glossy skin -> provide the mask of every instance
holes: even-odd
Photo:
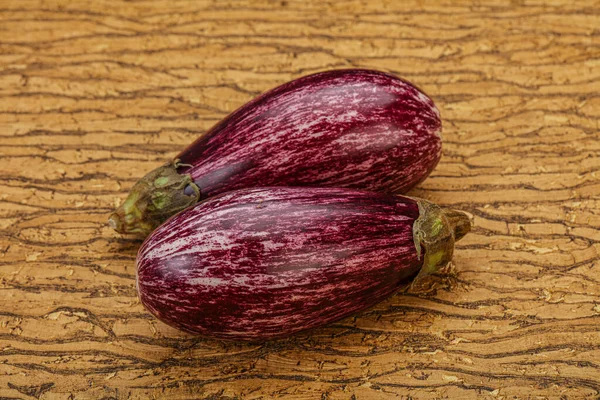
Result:
[[[140,299],[147,309],[164,322],[185,331],[222,338],[242,340],[262,340],[285,336],[306,329],[321,326],[373,305],[396,291],[401,284],[409,282],[418,272],[423,262],[416,254],[412,228],[420,213],[417,203],[410,198],[345,189],[276,187],[239,190],[211,198],[171,218],[148,237],[139,251],[137,262],[137,282]]]
[[[346,187],[393,193],[405,193],[428,176],[437,164],[441,155],[441,122],[439,112],[430,98],[412,84],[391,75],[375,71],[355,69],[329,71],[300,78],[276,88],[240,108],[191,145],[176,157],[184,164],[191,164],[189,168],[179,168],[179,172],[191,175],[204,198],[233,189],[262,186],[317,186]]]

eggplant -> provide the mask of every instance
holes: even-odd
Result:
[[[152,171],[134,185],[125,201],[109,218],[109,223],[117,232],[147,234],[172,215],[206,198],[235,189],[271,186],[309,186],[354,188],[389,193],[405,193],[426,178],[438,163],[441,155],[441,122],[439,112],[430,98],[409,82],[383,72],[353,69],[329,71],[304,77],[275,88],[238,109],[164,165]]]
[[[158,319],[183,331],[224,339],[259,341],[282,337],[338,320],[380,302],[416,277],[434,273],[451,260],[455,242],[470,230],[470,221],[464,213],[440,207],[425,200],[345,188],[272,187],[242,189],[215,196],[172,217],[146,238],[138,253],[136,275],[137,289],[142,304]]]

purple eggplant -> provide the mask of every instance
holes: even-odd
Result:
[[[231,190],[250,187],[289,186],[348,187],[390,193],[405,193],[428,176],[441,158],[441,124],[439,112],[430,98],[410,83],[383,72],[353,69],[324,72],[297,79],[272,90],[241,107],[184,150],[173,160],[151,172],[135,184],[126,200],[109,219],[109,224],[119,232],[147,234],[172,215],[206,198]]]
[[[176,215],[155,230],[145,241],[139,251],[137,261],[137,287],[141,301],[150,312],[165,323],[191,333],[238,340],[263,340],[281,337],[338,320],[381,301],[417,276],[433,273],[451,260],[455,242],[470,230],[470,221],[464,213],[439,207],[425,200],[342,188],[271,187],[243,189],[212,197]]]

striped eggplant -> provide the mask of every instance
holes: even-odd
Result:
[[[208,197],[234,189],[270,186],[300,186],[345,187],[392,193],[405,193],[428,176],[441,158],[441,124],[439,112],[430,98],[410,83],[383,72],[353,69],[331,71],[303,77],[276,88],[241,107],[198,139],[168,163],[152,171],[135,184],[126,200],[109,219],[110,225],[119,232],[147,234],[172,215]]]
[[[142,303],[157,318],[177,328],[193,333],[238,340],[263,340],[281,337],[338,320],[381,301],[417,276],[435,272],[450,261],[456,241],[470,230],[470,221],[464,213],[441,208],[425,200],[343,188],[273,187],[242,189],[212,197],[174,216],[152,233],[139,250],[137,261],[137,288]]]

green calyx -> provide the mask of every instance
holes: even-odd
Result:
[[[136,183],[132,188],[126,200],[115,211],[109,218],[109,225],[119,233],[139,233],[147,235],[171,216],[197,203],[200,199],[200,189],[193,181],[190,175],[177,173],[178,167],[183,166],[177,159],[150,172]],[[189,185],[194,192],[190,195],[185,194],[184,190]]]
[[[419,210],[419,216],[413,226],[413,236],[418,258],[423,258],[423,263],[420,271],[415,280],[416,281],[428,275],[434,274],[444,267],[451,261],[454,249],[454,244],[471,230],[471,226],[470,221],[467,215],[462,212],[450,209],[443,208],[423,199],[416,199]]]

